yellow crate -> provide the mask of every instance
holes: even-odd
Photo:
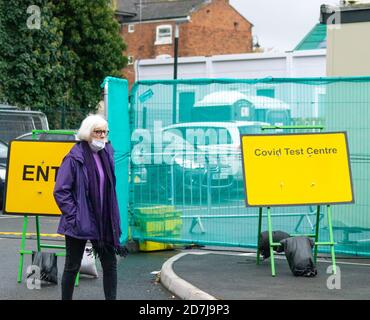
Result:
[[[146,219],[140,220],[140,227],[141,231],[148,233],[151,233],[156,232],[154,233],[170,231],[178,229],[181,229],[182,223],[182,219],[180,218],[172,218],[170,219],[152,220]]]
[[[139,242],[139,250],[142,251],[155,251],[166,250],[170,250],[174,248],[174,245],[172,244],[155,242],[151,241],[141,241],[143,242]]]
[[[139,214],[152,214],[156,215],[157,214],[170,213],[175,212],[175,207],[173,206],[151,206],[153,207],[148,207],[136,208],[135,211]]]
[[[180,218],[174,218],[176,219],[171,219],[165,220],[165,231],[181,230],[182,224],[182,219]]]
[[[169,238],[176,238],[176,239],[181,237],[181,226],[177,227],[177,228],[170,231],[151,232],[145,232],[141,231],[140,234],[143,237],[159,237],[164,238],[162,237]]]
[[[134,214],[134,217],[140,220],[146,220],[151,221],[156,220],[154,221],[162,220],[162,221],[169,218],[181,218],[182,211],[180,210],[174,210],[174,211],[163,213],[152,213],[144,214],[136,211]]]

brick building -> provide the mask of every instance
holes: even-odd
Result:
[[[128,47],[125,53],[129,58],[129,66],[123,70],[123,75],[129,80],[130,86],[135,80],[134,62],[143,59],[174,57],[174,38],[177,23],[179,32],[178,57],[201,56],[207,56],[225,54],[247,53],[252,52],[252,24],[230,5],[228,0],[116,0],[116,16],[121,25],[121,34]]]

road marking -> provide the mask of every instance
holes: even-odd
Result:
[[[338,261],[337,259],[336,263],[337,265],[339,264],[348,265],[365,266],[370,266],[370,264],[366,263],[362,263],[360,262],[358,263],[354,262],[350,262]],[[325,261],[318,259],[318,261],[323,262],[332,263],[332,261],[324,260]]]
[[[65,237],[63,235],[55,234],[45,234],[41,233],[40,236],[45,237],[63,238]],[[22,232],[0,232],[0,235],[11,235],[22,236]],[[26,236],[35,236],[38,234],[34,233],[26,233]]]
[[[18,218],[22,218],[25,216],[0,216],[0,219],[13,219]]]
[[[226,251],[221,252],[217,250],[209,250],[205,251],[200,251],[188,252],[185,254],[193,254],[197,255],[204,254],[215,254],[226,255],[243,256],[256,257],[256,253],[252,252],[253,253],[247,252],[248,253],[225,252]],[[370,264],[369,263],[357,262],[348,262],[340,260],[340,258],[337,258],[336,264],[350,265],[363,266],[370,266]],[[284,253],[279,253],[281,254],[274,253],[275,259],[285,260],[286,258]],[[320,258],[318,258],[318,262],[332,263],[331,258],[326,259]]]

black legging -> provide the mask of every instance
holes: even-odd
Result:
[[[62,300],[72,300],[76,276],[80,269],[84,251],[87,240],[82,240],[65,235],[66,249],[66,254],[65,265],[62,280]],[[117,260],[113,248],[108,248],[101,256],[99,255],[103,271],[103,283],[105,298],[107,300],[116,300],[117,284]],[[95,242],[91,240],[93,247],[95,246]]]

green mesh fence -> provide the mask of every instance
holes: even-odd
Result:
[[[323,126],[325,131],[344,131],[348,133],[355,203],[350,205],[336,205],[332,207],[335,245],[336,252],[368,256],[370,252],[370,190],[369,186],[370,170],[370,112],[370,77],[351,78],[259,79],[252,80],[230,79],[204,79],[156,81],[140,81],[132,87],[130,99],[131,158],[129,223],[133,238],[143,241],[147,240],[170,243],[192,243],[210,245],[237,246],[255,248],[257,241],[258,208],[245,208],[240,145],[240,133],[260,133],[262,125],[294,125]],[[316,206],[298,206],[272,208],[274,230],[280,230],[290,233],[312,233],[315,226]],[[320,227],[320,240],[328,241],[328,234],[325,206],[323,206]],[[261,230],[267,230],[265,218]]]

